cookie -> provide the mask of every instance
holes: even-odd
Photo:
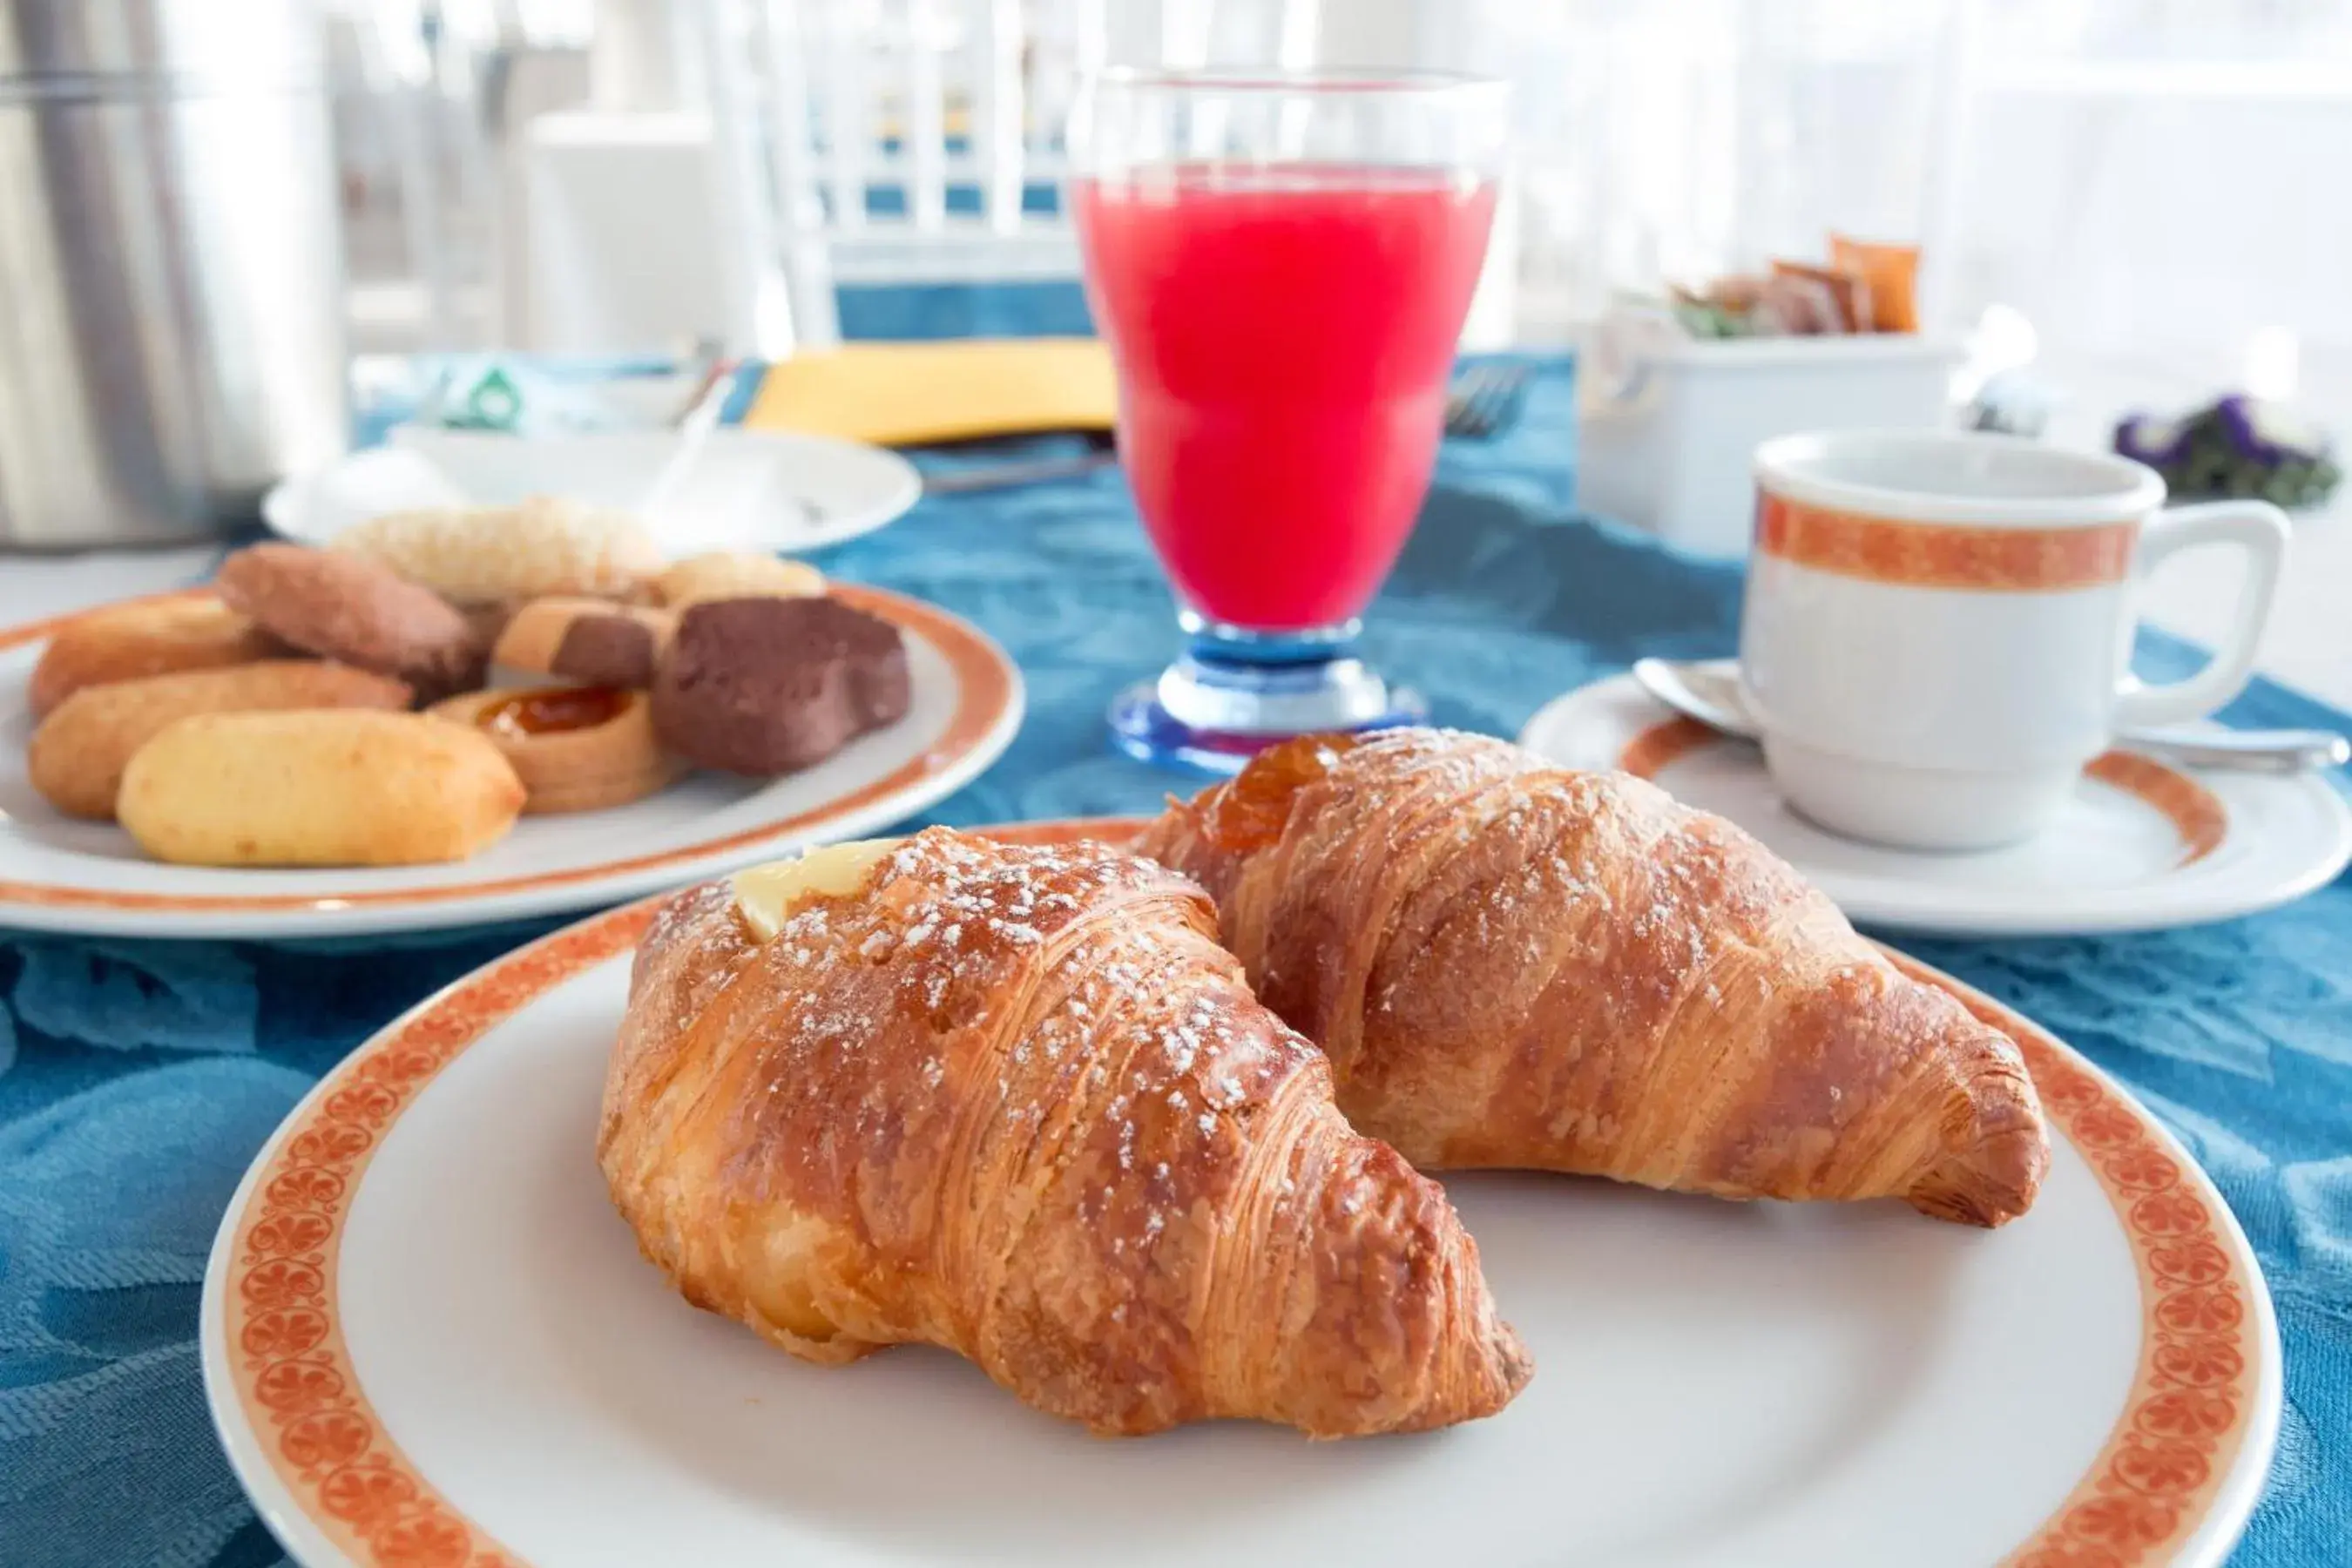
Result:
[[[554,497],[534,496],[514,506],[436,509],[383,514],[347,530],[333,540],[332,550],[370,560],[457,603],[472,605],[564,595],[625,596],[661,566],[661,553],[643,524],[626,513]]]
[[[419,714],[347,710],[199,714],[169,724],[131,756],[116,805],[121,823],[150,855],[173,863],[215,866],[387,866],[460,860],[477,853],[509,832],[524,802],[525,790],[508,762],[480,731]]]
[[[476,645],[484,648],[494,647],[525,602],[510,599],[501,599],[477,605],[459,605],[456,606],[466,619]]]
[[[33,717],[41,720],[77,691],[100,685],[193,669],[231,667],[286,654],[286,646],[226,605],[211,596],[177,596],[106,607],[74,618],[51,636],[30,677],[27,696]]]
[[[684,612],[653,690],[653,722],[662,742],[697,764],[751,775],[772,775],[807,767],[831,755],[852,739],[904,717],[911,699],[904,644],[897,626],[827,597],[709,600]]]
[[[642,689],[651,686],[660,652],[675,630],[675,617],[664,609],[618,605],[593,598],[556,597],[531,601],[515,611],[491,654],[494,669],[590,685],[613,685]]]
[[[693,605],[712,600],[759,596],[803,597],[822,595],[826,590],[823,574],[803,563],[764,554],[741,552],[713,552],[695,556],[671,564],[661,572],[656,584],[664,606],[680,612]]]
[[[404,681],[430,698],[479,684],[487,651],[469,618],[435,594],[359,555],[267,542],[236,552],[223,563],[214,585],[223,600],[292,647]]]
[[[614,686],[583,686],[469,693],[445,700],[428,710],[434,717],[476,729],[488,737],[514,769],[527,789],[526,814],[553,814],[589,810],[621,805],[657,792],[685,774],[688,765],[656,741],[646,693]]]
[[[103,820],[114,817],[118,790],[130,758],[152,737],[182,717],[208,712],[351,708],[404,710],[413,697],[409,688],[399,680],[323,660],[267,660],[221,668],[191,670],[85,689],[63,702],[37,730],[27,749],[27,773],[35,788],[58,810],[74,816]]]

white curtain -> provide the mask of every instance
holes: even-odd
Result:
[[[1643,289],[1819,251],[1830,229],[1926,245],[1928,325],[1958,335],[1991,323],[2013,351],[2031,343],[2061,378],[2190,392],[2237,383],[2352,410],[2352,0],[1343,0],[1323,5],[1320,57],[1365,64],[1442,63],[1503,73],[1517,83],[1523,195],[1517,327],[1535,340],[1565,335],[1621,289]],[[1229,12],[1272,13],[1280,0],[1228,0]]]
[[[1624,288],[1644,289],[1820,251],[1829,229],[1926,246],[1925,303],[1933,330],[1999,340],[2012,355],[2032,345],[2053,375],[2087,387],[2105,377],[2135,401],[2189,395],[2241,383],[2352,415],[2352,0],[1024,0],[1036,47],[1084,11],[1113,60],[1454,65],[1504,74],[1517,85],[1517,251],[1497,259],[1517,285],[1504,321],[1480,339],[1562,340]],[[432,9],[448,36],[580,37],[683,7],[667,0],[333,0],[387,42],[406,38]],[[878,26],[909,16],[908,0],[857,0],[852,8]],[[414,39],[393,74],[425,79],[433,68]],[[1034,110],[1055,118],[1065,98],[1039,89]]]

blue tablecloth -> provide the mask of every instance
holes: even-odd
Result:
[[[298,947],[0,937],[0,1559],[11,1568],[144,1563],[240,1568],[280,1560],[226,1468],[205,1416],[193,1336],[205,1254],[226,1197],[256,1147],[314,1078],[403,1007],[544,923],[422,939]],[[1914,943],[1915,951],[2046,1022],[2132,1086],[2188,1142],[2230,1197],[2268,1272],[2286,1342],[2288,1403],[2275,1474],[2236,1563],[2266,1568],[2352,1561],[2352,879],[2284,911],[2207,928],[2132,938]],[[1509,734],[1548,697],[1650,654],[1715,655],[1733,647],[1738,573],[1682,559],[1569,509],[1570,388],[1557,371],[1538,384],[1520,429],[1489,445],[1449,444],[1424,519],[1370,625],[1374,657],[1427,691],[1443,723]],[[1004,760],[934,814],[948,823],[1153,809],[1165,791],[1189,786],[1108,752],[1099,716],[1116,688],[1174,650],[1171,606],[1116,471],[1010,493],[926,500],[906,521],[824,558],[828,572],[917,594],[973,618],[1015,652],[1029,683],[1030,719]],[[2346,722],[2291,693],[2257,686],[2231,715],[2245,723]],[[2158,667],[2184,663],[2188,650],[2158,639],[2143,651]]]

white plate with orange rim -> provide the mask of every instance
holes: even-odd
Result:
[[[2112,751],[2093,762],[2059,819],[2027,844],[1969,854],[1907,851],[1837,836],[1791,811],[1772,786],[1758,748],[1671,713],[1625,675],[1602,679],[1553,700],[1528,720],[1518,739],[1529,750],[1569,767],[1620,769],[1651,778],[1684,802],[1734,820],[1822,888],[1856,923],[1943,935],[2053,935],[2160,929],[2241,916],[2287,902],[2327,883],[2352,859],[2352,809],[2324,775],[2179,769],[2137,753]]]
[[[115,824],[73,820],[53,810],[30,785],[24,759],[31,727],[26,683],[54,621],[0,631],[0,926],[100,934],[215,938],[321,937],[476,924],[604,904],[707,877],[802,846],[855,837],[917,813],[972,780],[1001,754],[1019,728],[1024,708],[1023,680],[1010,658],[979,628],[939,607],[884,590],[835,584],[828,592],[900,627],[908,651],[913,700],[908,716],[803,772],[764,781],[699,771],[652,797],[606,810],[522,818],[504,839],[463,862],[393,868],[269,869],[174,866],[149,859]]]
[[[1496,1417],[1436,1434],[1314,1445],[1274,1427],[1225,1422],[1112,1442],[1030,1411],[949,1353],[906,1346],[842,1369],[801,1364],[671,1291],[611,1207],[593,1152],[603,1075],[647,903],[595,917],[508,956],[434,997],[356,1051],[306,1098],[258,1154],[225,1215],[205,1280],[199,1342],[210,1406],[235,1468],[269,1527],[304,1564],[794,1565],[823,1568],[925,1563],[1737,1564],[1740,1567],[2218,1564],[2258,1498],[2278,1427],[2281,1356],[2270,1301],[2245,1237],[2190,1156],[2126,1093],[2063,1043],[1988,998],[1905,960],[2021,1043],[2059,1137],[2035,1208],[1991,1234],[1933,1222],[1898,1205],[1734,1205],[1570,1179],[1487,1173],[1449,1181],[1499,1301],[1538,1363],[1529,1389]],[[1100,821],[1004,830],[1034,840],[1127,831]]]

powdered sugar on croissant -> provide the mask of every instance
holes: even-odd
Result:
[[[1329,1054],[1344,1113],[1426,1169],[1524,1165],[1740,1197],[1901,1198],[1938,1217],[1997,1226],[2030,1205],[2049,1158],[2039,1103],[2016,1047],[1945,993],[1905,977],[1851,928],[1831,901],[1738,827],[1625,774],[1570,772],[1488,737],[1407,729],[1360,742],[1310,738],[1265,752],[1235,779],[1168,811],[1137,847],[1202,881],[1218,900],[1223,934],[1266,1003]]]
[[[802,873],[755,874],[679,896],[641,946],[607,1085],[598,1152],[614,1197],[648,1254],[694,1302],[742,1321],[796,1356],[833,1363],[906,1341],[951,1347],[1030,1405],[1109,1434],[1147,1433],[1202,1417],[1255,1416],[1330,1436],[1424,1428],[1493,1414],[1527,1379],[1525,1352],[1495,1314],[1472,1244],[1440,1188],[1339,1118],[1322,1057],[1252,998],[1197,889],[1157,866],[1099,847],[1017,848],[935,829],[889,847],[834,851]]]

